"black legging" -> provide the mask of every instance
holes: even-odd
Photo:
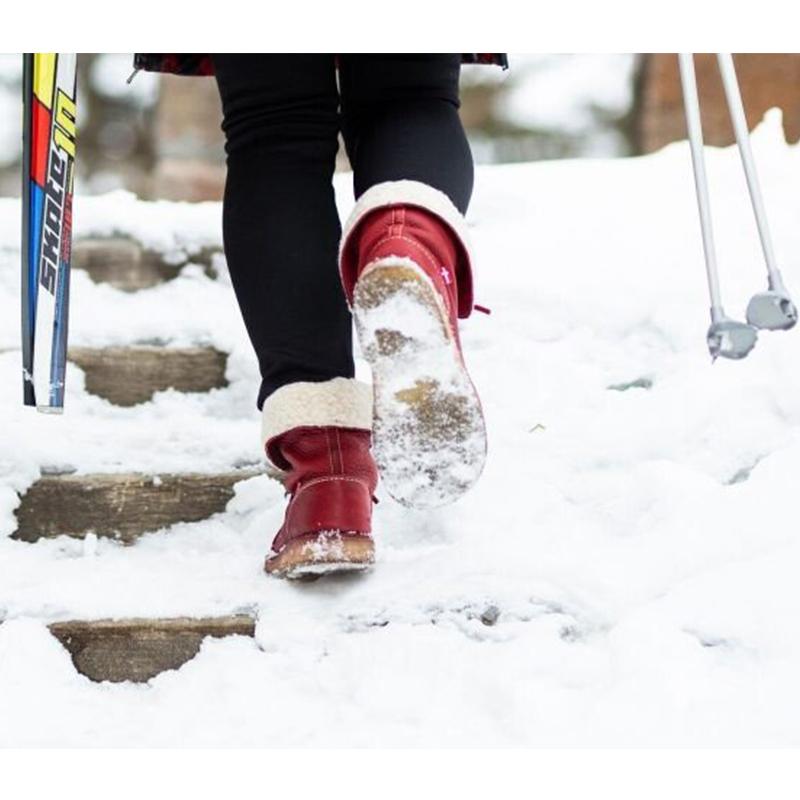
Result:
[[[473,161],[458,114],[459,55],[377,55],[215,54],[213,60],[223,108],[228,170],[222,218],[225,250],[234,288],[260,367],[262,382],[258,398],[259,409],[269,394],[286,383],[354,376],[350,318],[338,277],[337,254],[341,229],[331,185],[340,128],[353,169],[355,197],[379,182],[402,179],[418,180],[445,192],[462,212],[466,211],[473,185]],[[340,92],[335,80],[338,63]]]

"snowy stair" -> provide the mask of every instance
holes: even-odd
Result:
[[[226,376],[227,355],[211,347],[195,347],[173,348],[142,344],[127,346],[113,346],[101,348],[75,347],[69,349],[68,360],[84,370],[86,391],[119,406],[132,406],[150,400],[156,392],[171,389],[181,392],[203,392],[227,386]]]
[[[203,392],[228,385],[225,376],[228,355],[210,347],[167,347],[159,343],[138,343],[123,347],[117,346],[99,348],[71,347],[67,358],[86,373],[86,390],[119,406],[130,406],[150,400],[156,392],[172,388],[181,392]],[[213,264],[220,253],[218,248],[208,247],[189,253],[183,258],[172,261],[156,250],[148,250],[131,237],[86,238],[76,241],[73,251],[73,268],[85,271],[94,282],[107,284],[122,291],[132,292],[150,288],[176,277],[188,262],[199,265],[212,277],[216,274]]]
[[[234,494],[234,484],[264,472],[254,467],[243,467],[220,473],[147,474],[131,473],[73,474],[62,472],[43,474],[21,497],[15,513],[18,527],[11,537],[26,544],[64,535],[81,539],[91,535],[112,538],[123,544],[134,544],[143,534],[162,530],[176,524],[198,522],[224,511]],[[204,638],[235,635],[254,636],[255,619],[245,613],[226,616],[200,618],[67,620],[49,624],[49,630],[67,649],[77,670],[94,681],[146,681],[165,670],[176,669],[196,655]],[[205,392],[226,386],[227,354],[209,346],[170,347],[151,342],[119,346],[70,348],[67,359],[85,373],[85,390],[117,406],[128,407],[149,401],[158,391]],[[188,261],[202,266],[208,276],[215,277],[213,263],[220,249],[211,247],[189,254],[188,260],[173,263],[129,237],[88,238],[76,241],[73,252],[73,268],[86,271],[92,280],[129,293],[148,289],[175,278]]]
[[[197,654],[205,637],[219,638],[232,635],[253,637],[255,630],[255,618],[244,613],[225,617],[209,618],[133,619],[58,622],[48,626],[51,632],[69,652],[76,669],[94,681],[122,681],[145,682],[165,670],[178,668]]]
[[[234,494],[233,488],[236,483],[261,473],[254,469],[241,469],[219,474],[180,474],[146,475],[133,473],[81,475],[45,475],[35,482],[22,497],[16,515],[18,526],[12,538],[28,542],[64,535],[83,539],[89,534],[113,538],[129,545],[145,533],[159,530],[175,524],[201,521],[223,511]]]
[[[161,252],[147,249],[130,237],[95,238],[77,239],[72,252],[72,265],[74,269],[84,270],[95,283],[104,283],[123,291],[131,292],[149,288],[176,277],[187,262],[201,265],[210,276],[215,275],[214,262],[221,252],[220,248],[206,247],[188,254],[186,258],[175,261],[167,260]]]

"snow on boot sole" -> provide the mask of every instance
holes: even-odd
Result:
[[[273,576],[291,579],[314,579],[327,574],[367,570],[374,564],[374,544],[371,538],[358,534],[349,534],[332,531],[300,537],[289,542],[278,554],[267,558],[264,567],[265,571]]]
[[[479,479],[486,457],[486,433],[480,401],[465,366],[442,299],[421,267],[410,259],[386,257],[373,263],[360,275],[354,291],[353,311],[361,348],[373,371],[374,411],[374,449],[383,484],[391,496],[404,505],[421,508],[443,506],[456,500]]]

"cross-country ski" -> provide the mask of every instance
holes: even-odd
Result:
[[[76,53],[31,53],[24,56],[23,87],[23,116],[22,240],[21,251],[22,273],[22,309],[23,397],[25,405],[36,406],[40,411],[59,412],[63,410],[66,363],[76,147]]]

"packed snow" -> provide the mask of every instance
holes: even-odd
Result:
[[[205,341],[231,353],[228,387],[202,396],[165,392],[137,408],[120,409],[85,393],[81,371],[70,368],[64,417],[42,416],[20,405],[18,202],[0,200],[0,619],[0,745],[796,745],[800,743],[800,543],[795,492],[800,451],[800,333],[763,334],[747,361],[710,363],[704,342],[708,307],[688,148],[683,142],[649,157],[481,168],[469,217],[475,248],[477,301],[492,308],[492,316],[475,315],[463,326],[466,355],[486,410],[490,440],[488,465],[478,485],[455,506],[426,513],[407,511],[382,493],[374,518],[379,562],[366,576],[297,585],[266,577],[261,562],[283,514],[283,491],[264,476],[243,481],[224,515],[151,533],[130,548],[103,539],[58,539],[29,544],[11,540],[18,497],[44,469],[69,467],[79,472],[213,470],[260,461],[256,368],[225,273],[215,279],[189,264],[175,281],[132,295],[94,284],[77,270],[73,279],[72,343],[94,345],[157,339],[168,346]],[[207,640],[196,659],[143,685],[93,683],[76,672],[67,653],[44,627],[52,620],[133,616],[221,615],[241,610],[258,614],[257,637]],[[130,233],[178,258],[220,238],[220,206],[148,204],[119,193],[76,202],[76,234]],[[726,310],[737,316],[766,279],[736,151],[708,151]],[[786,285],[800,292],[800,228],[797,223],[800,149],[784,144],[777,116],[768,118],[753,141]],[[348,175],[337,182],[342,214],[351,206]]]

